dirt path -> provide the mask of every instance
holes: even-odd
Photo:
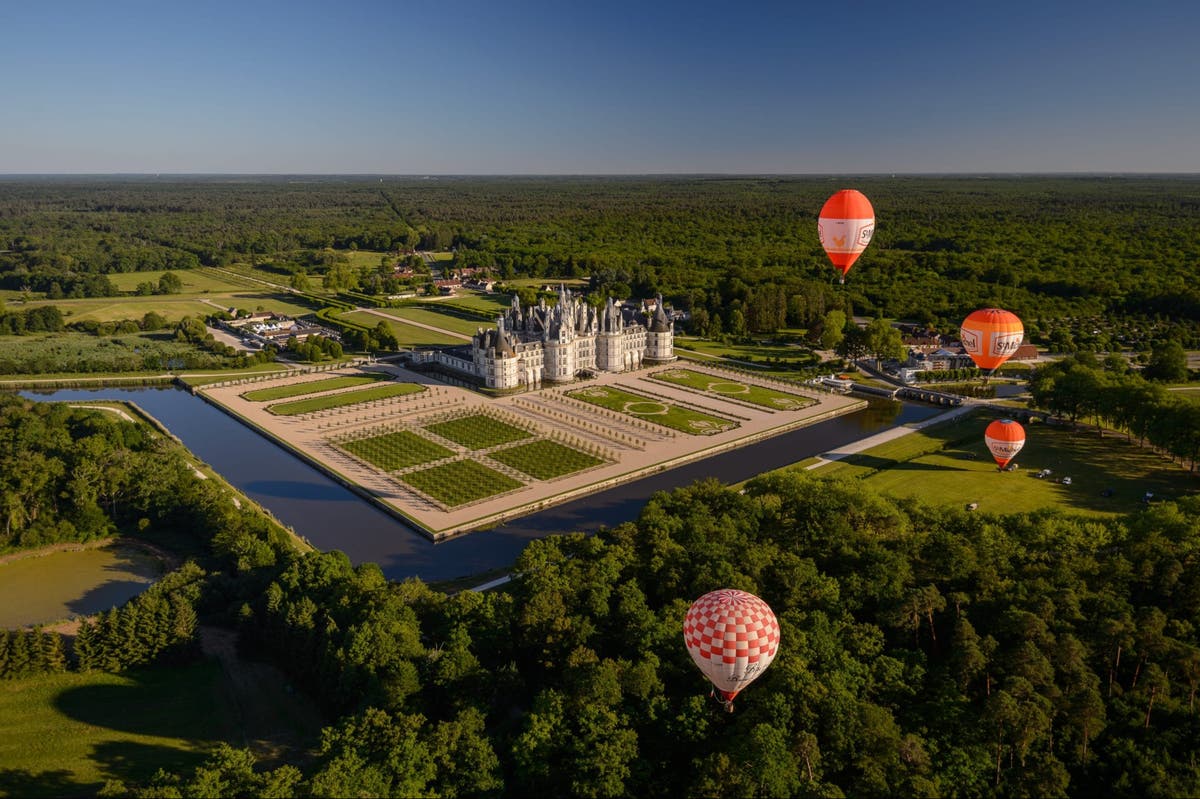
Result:
[[[408,319],[391,315],[375,309],[367,308],[358,308],[357,310],[363,311],[389,320],[439,333],[451,337],[466,341],[471,341],[473,337],[456,332]]]

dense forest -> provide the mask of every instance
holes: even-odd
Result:
[[[415,581],[389,584],[375,565],[352,566],[340,552],[298,554],[268,521],[235,506],[210,481],[196,480],[180,453],[143,428],[91,411],[8,398],[0,401],[9,547],[125,529],[144,535],[169,526],[195,541],[197,559],[151,591],[87,625],[70,656],[47,632],[10,633],[0,638],[0,672],[9,677],[65,669],[114,670],[193,657],[196,618],[238,627],[245,655],[276,663],[324,708],[329,724],[310,764],[269,768],[244,751],[222,746],[194,773],[160,773],[145,785],[108,784],[104,795],[187,796],[814,795],[1181,796],[1199,793],[1200,689],[1200,500],[1158,504],[1109,523],[1052,512],[999,517],[887,499],[860,485],[793,473],[758,477],[741,492],[710,482],[653,497],[636,521],[590,536],[571,534],[533,541],[519,558],[508,591],[447,595]],[[768,600],[782,624],[781,654],[728,714],[713,699],[682,645],[681,621],[691,600],[719,586],[742,588]]]
[[[728,323],[735,310],[752,333],[768,333],[782,326],[811,328],[833,309],[908,319],[951,330],[974,308],[996,305],[1019,313],[1032,337],[1061,351],[1145,348],[1156,338],[1174,338],[1190,348],[1200,344],[1200,292],[1192,281],[1200,254],[1200,181],[1192,177],[866,177],[855,178],[725,177],[633,178],[363,178],[45,179],[0,181],[0,288],[76,296],[112,294],[108,273],[235,263],[275,267],[285,272],[329,272],[328,248],[403,253],[414,248],[456,250],[456,266],[487,266],[500,278],[589,276],[595,291],[619,296],[664,294],[678,306]],[[850,183],[871,197],[877,216],[876,237],[843,286],[837,286],[816,237],[816,216],[826,196]]]

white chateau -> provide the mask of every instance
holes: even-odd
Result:
[[[535,387],[545,382],[558,383],[574,381],[580,372],[595,371],[622,372],[640,368],[644,364],[656,364],[674,361],[673,340],[673,322],[667,317],[660,297],[653,313],[646,313],[639,307],[615,303],[611,298],[598,310],[560,286],[558,304],[551,306],[542,298],[538,305],[523,309],[515,295],[509,308],[492,329],[480,329],[472,339],[468,362],[466,347],[441,352],[421,360],[433,361],[480,378],[488,388],[507,389]]]

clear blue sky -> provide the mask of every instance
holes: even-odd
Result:
[[[0,0],[0,173],[139,172],[469,174],[564,173],[1200,172],[1200,4],[1194,0],[1098,2],[1010,1],[652,2],[484,0],[279,2],[207,0]]]

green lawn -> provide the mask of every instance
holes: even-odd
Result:
[[[401,346],[416,347],[459,345],[467,343],[464,339],[451,336],[422,328],[393,319],[389,319],[364,311],[355,311],[341,314],[339,318],[372,328],[382,321],[394,332]],[[387,309],[388,314],[397,309]]]
[[[214,293],[230,293],[246,288],[245,282],[212,269],[194,269],[162,270],[126,273],[109,273],[108,278],[119,291],[134,292],[140,283],[149,282],[157,285],[161,276],[168,271],[179,277],[182,284],[181,294]]]
[[[147,312],[155,311],[174,323],[186,316],[205,316],[222,309],[233,307],[251,311],[268,310],[292,316],[297,316],[312,313],[312,309],[285,296],[272,293],[265,286],[263,291],[247,290],[205,293],[189,295],[183,294],[152,296],[126,296],[106,298],[39,300],[21,304],[13,303],[12,308],[24,309],[53,304],[60,309],[67,323],[82,321],[119,321],[127,319],[140,320]]]
[[[668,383],[676,384],[719,396],[724,396],[776,410],[798,410],[815,404],[816,400],[798,395],[784,392],[749,383],[744,383],[691,370],[674,368],[651,374],[652,378]]]
[[[749,362],[765,366],[783,365],[790,367],[804,367],[817,365],[817,357],[806,348],[784,344],[729,344],[687,336],[676,336],[675,347],[717,357]]]
[[[426,425],[425,429],[470,449],[477,450],[532,437],[529,431],[506,423],[485,414],[474,414],[443,422]]]
[[[478,319],[465,318],[449,312],[438,312],[438,304],[430,303],[420,307],[408,306],[386,309],[386,313],[391,316],[413,321],[469,336],[475,334],[480,327],[486,328],[490,326],[488,322]]]
[[[409,431],[399,431],[378,436],[356,440],[340,444],[341,448],[371,463],[385,471],[392,471],[444,458],[454,454],[453,451]]]
[[[506,294],[472,294],[459,295],[449,299],[429,303],[430,306],[437,308],[445,307],[466,309],[473,312],[499,315],[509,308],[511,304],[511,296]]]
[[[920,499],[931,504],[965,505],[974,501],[982,512],[1012,513],[1055,507],[1089,515],[1104,516],[1127,513],[1142,507],[1141,498],[1147,490],[1162,498],[1173,498],[1197,492],[1200,482],[1178,466],[1113,434],[1100,438],[1093,429],[1073,431],[1065,427],[1036,423],[1026,424],[1027,442],[1017,457],[1019,471],[1000,473],[984,443],[983,430],[996,416],[977,415],[916,432],[815,471],[817,475],[862,478],[883,493]],[[1040,479],[1034,476],[1042,468],[1052,469],[1052,477]],[[1057,479],[1068,475],[1073,485],[1062,485]],[[1100,493],[1111,487],[1113,496],[1103,497]]]
[[[739,426],[737,422],[696,411],[660,400],[635,394],[610,387],[596,386],[567,392],[567,396],[626,414],[689,434],[713,435]]]
[[[203,760],[207,750],[224,740],[242,746],[234,709],[225,688],[221,667],[213,661],[186,666],[132,671],[119,675],[104,673],[64,674],[0,681],[0,796],[40,797],[94,795],[106,779],[145,780],[159,768],[175,771],[193,768]]]
[[[271,413],[277,415],[296,415],[329,409],[354,405],[381,399],[420,392],[426,390],[422,385],[411,383],[388,383],[384,385],[324,396],[271,405],[266,408]]]
[[[370,384],[389,377],[389,375],[380,373],[371,373],[355,376],[345,376],[333,377],[321,380],[297,383],[245,392],[241,396],[248,401],[259,402],[282,399],[355,386]]]
[[[404,474],[400,479],[449,507],[453,507],[522,487],[523,483],[471,460],[460,460]]]
[[[573,449],[557,442],[543,439],[507,448],[489,453],[489,457],[536,479],[546,480],[575,472],[605,463],[604,459]]]

